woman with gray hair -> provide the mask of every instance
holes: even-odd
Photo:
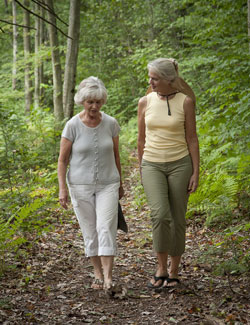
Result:
[[[120,127],[115,118],[108,115],[101,111],[102,105],[106,103],[107,97],[107,91],[102,81],[95,77],[89,77],[81,82],[74,98],[77,105],[82,105],[84,109],[67,122],[62,133],[58,166],[59,194],[59,201],[62,207],[67,209],[68,205],[68,187],[73,207],[83,235],[85,247],[85,253],[89,257],[94,269],[94,280],[91,286],[94,289],[102,289],[109,290],[112,286],[112,273],[114,257],[116,254],[116,239],[118,216],[118,200],[124,195],[123,190],[121,176],[121,170],[119,152],[119,137]]]
[[[178,76],[178,62],[174,59],[160,58],[148,63],[148,71],[150,87],[148,94],[139,100],[138,109],[138,157],[142,182],[151,212],[153,239],[153,247],[157,256],[158,266],[154,275],[148,284],[149,288],[154,289],[162,287],[167,288],[175,286],[179,283],[178,273],[181,257],[185,249],[185,235],[186,227],[185,216],[189,194],[195,192],[198,185],[199,173],[199,146],[196,132],[195,111],[195,96],[192,90],[184,80]],[[170,256],[170,268],[168,272],[168,256]]]

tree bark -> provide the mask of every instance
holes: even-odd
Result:
[[[25,66],[25,107],[27,114],[28,112],[29,114],[32,103],[32,91],[31,72],[31,65],[29,62],[30,55],[31,51],[31,45],[30,32],[28,28],[24,28],[23,31],[24,50]],[[30,15],[28,11],[24,10],[24,25],[28,27],[30,27]],[[25,0],[24,2],[25,6],[29,7],[29,0]]]
[[[38,57],[39,56],[40,42],[41,38],[40,37],[40,26],[41,22],[40,18],[36,17],[35,18],[35,26],[36,30],[35,35],[35,59],[34,78],[34,104],[35,108],[38,108],[40,104],[40,86],[41,82],[40,71],[40,61]],[[37,4],[34,5],[36,11],[40,14],[40,6]]]
[[[40,89],[40,102],[44,103],[43,102],[44,98],[44,87],[41,85],[45,83],[44,72],[44,64],[42,61],[39,67],[40,81],[41,82]],[[40,19],[40,33],[39,31],[40,40],[39,42],[41,47],[45,45],[46,43],[46,39],[45,35],[46,33],[45,24],[44,20]],[[45,10],[42,8],[40,8],[41,13],[41,17],[45,18]]]
[[[10,15],[11,14],[11,10],[9,9],[9,5],[7,0],[4,0],[5,9],[5,13]]]
[[[12,77],[12,89],[15,90],[17,85],[17,81],[16,77],[17,73],[17,41],[18,33],[16,24],[17,22],[17,15],[16,4],[15,0],[12,1],[12,6],[13,24],[13,58]]]
[[[60,59],[59,44],[57,30],[54,26],[56,26],[56,19],[54,15],[52,13],[48,12],[48,19],[53,25],[50,24],[48,27],[49,29],[49,34],[50,44],[52,52],[52,58],[53,80],[53,95],[54,113],[56,120],[59,121],[63,120],[64,116],[63,112],[62,89],[62,73]],[[54,11],[53,0],[46,0],[46,4]]]
[[[69,118],[73,116],[74,108],[74,93],[76,78],[76,72],[78,53],[79,45],[80,23],[80,16],[81,0],[71,0],[70,3],[69,21],[68,36],[70,37],[67,41],[67,48],[65,68],[64,76],[63,93],[63,97],[64,117]]]

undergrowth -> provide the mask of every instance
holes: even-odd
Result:
[[[2,145],[0,149],[1,172],[0,173],[1,178],[0,203],[1,214],[0,219],[0,253],[1,257],[0,268],[0,275],[14,265],[9,265],[8,257],[10,253],[17,260],[18,260],[21,247],[36,241],[42,233],[50,230],[52,226],[51,217],[53,214],[51,209],[57,206],[57,185],[56,158],[58,154],[58,131],[55,130],[55,125],[53,116],[46,110],[38,109],[27,116],[22,112],[22,108],[14,105],[11,101],[1,109],[0,116],[0,137]],[[38,120],[34,117],[39,114]]]

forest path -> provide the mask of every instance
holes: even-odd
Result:
[[[131,157],[132,164],[124,181],[126,196],[121,201],[129,228],[128,234],[119,231],[118,236],[119,254],[115,260],[114,275],[114,280],[127,286],[128,292],[126,297],[110,298],[102,291],[91,289],[92,271],[89,261],[83,254],[83,242],[77,221],[73,214],[67,214],[58,219],[52,232],[47,233],[42,236],[37,244],[28,249],[30,253],[16,269],[8,272],[0,281],[1,288],[0,303],[0,324],[12,324],[104,324],[204,324],[210,325],[230,324],[250,324],[249,306],[244,289],[246,285],[246,278],[235,277],[229,281],[226,277],[216,277],[212,275],[210,264],[197,264],[194,259],[198,254],[201,246],[209,243],[209,233],[205,232],[202,224],[198,224],[193,221],[188,221],[187,236],[187,245],[180,271],[181,285],[177,288],[166,291],[157,292],[147,289],[147,283],[154,272],[156,259],[152,251],[150,219],[146,205],[138,209],[136,189],[138,180],[135,157]],[[62,215],[62,210],[57,210],[56,215]]]

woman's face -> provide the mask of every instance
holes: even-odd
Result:
[[[91,117],[95,117],[99,116],[99,113],[101,108],[103,104],[103,100],[95,99],[88,99],[83,102],[83,107],[84,105],[85,110]]]
[[[151,70],[150,69],[148,74],[149,78],[149,84],[150,84],[153,91],[161,93],[161,92],[164,93],[164,92],[169,85],[170,82],[164,79],[163,79],[156,74],[156,73]]]

